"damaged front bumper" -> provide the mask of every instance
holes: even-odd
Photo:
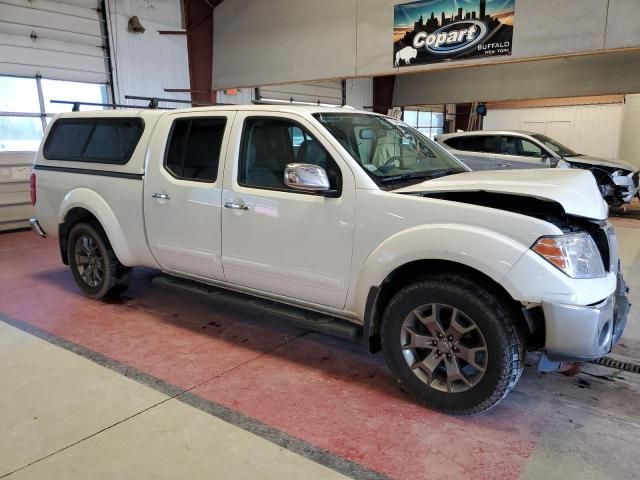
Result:
[[[545,351],[540,361],[539,370],[553,370],[554,364],[565,361],[589,361],[597,359],[608,354],[621,337],[627,322],[628,313],[631,305],[628,299],[628,288],[621,273],[619,271],[616,292],[598,304],[587,306],[566,305],[553,302],[543,301],[542,306],[545,323]]]
[[[611,178],[616,187],[618,196],[623,203],[630,203],[634,197],[638,195],[640,185],[639,184],[639,172],[632,172],[626,175],[613,175]]]

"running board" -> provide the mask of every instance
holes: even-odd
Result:
[[[286,318],[291,323],[303,329],[321,333],[341,338],[355,342],[360,342],[362,331],[362,326],[338,318],[291,306],[274,301],[263,299],[246,294],[223,289],[199,282],[163,274],[153,277],[152,284],[161,287],[167,287],[206,296],[216,301],[220,301],[229,305],[244,308],[248,307],[256,310]]]

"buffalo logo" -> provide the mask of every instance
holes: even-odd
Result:
[[[400,62],[403,61],[407,65],[411,63],[411,61],[417,58],[418,51],[414,47],[408,46],[396,52],[395,59],[395,65],[396,67],[400,66]]]
[[[455,22],[444,26],[432,33],[420,32],[416,34],[413,40],[413,46],[417,49],[424,47],[429,53],[442,56],[454,54],[466,51],[480,44],[488,36],[488,26],[482,21],[469,19]],[[399,53],[411,47],[408,47],[398,52]]]

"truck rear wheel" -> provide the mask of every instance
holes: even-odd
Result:
[[[67,251],[70,267],[76,283],[88,297],[99,299],[120,294],[124,292],[128,286],[128,269],[120,264],[101,226],[97,224],[81,222],[75,225],[68,234]]]
[[[421,403],[446,413],[462,415],[480,413],[496,405],[516,384],[523,370],[525,352],[523,344],[507,308],[494,296],[469,279],[458,275],[438,275],[403,288],[391,299],[384,312],[381,328],[382,347],[386,362],[402,389]]]

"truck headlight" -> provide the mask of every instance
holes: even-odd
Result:
[[[543,237],[537,240],[531,249],[570,277],[579,279],[605,277],[606,275],[601,255],[590,234],[584,233],[575,233],[552,237]]]

